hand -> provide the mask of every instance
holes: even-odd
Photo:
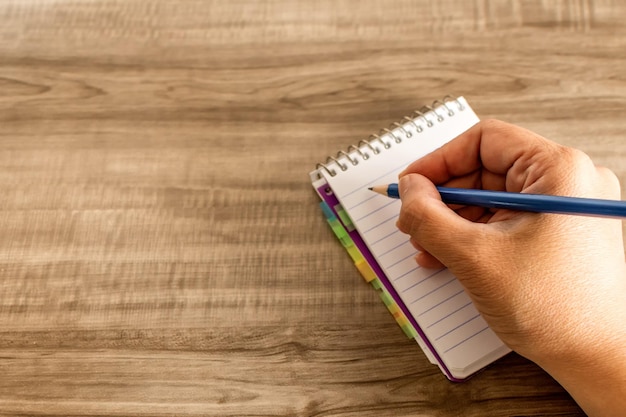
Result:
[[[410,165],[400,176],[399,187],[402,203],[398,226],[421,252],[416,261],[424,267],[448,267],[459,279],[490,326],[509,347],[543,367],[562,384],[589,414],[607,415],[607,404],[626,411],[626,268],[621,224],[619,220],[566,215],[544,214],[445,205],[441,200],[434,184],[452,187],[610,199],[620,199],[620,186],[614,174],[606,168],[596,167],[584,152],[559,145],[524,129],[498,121],[483,121],[445,146]]]

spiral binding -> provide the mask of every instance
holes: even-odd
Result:
[[[394,122],[390,124],[388,128],[383,128],[376,134],[370,135],[368,139],[359,141],[357,145],[350,145],[346,151],[340,151],[334,156],[329,156],[324,163],[318,163],[316,167],[318,172],[323,169],[331,176],[335,177],[339,173],[329,165],[335,163],[343,172],[349,169],[348,163],[354,166],[360,162],[358,158],[354,157],[356,152],[363,161],[367,160],[371,157],[368,148],[374,156],[382,151],[376,146],[382,144],[383,149],[388,149],[392,146],[394,141],[397,145],[405,139],[410,139],[415,135],[407,125],[413,126],[414,130],[417,134],[422,133],[426,129],[431,128],[437,123],[443,122],[446,119],[442,116],[441,111],[445,111],[448,117],[453,117],[456,113],[449,103],[455,103],[457,112],[465,110],[465,106],[459,100],[448,95],[441,100],[436,100],[432,102],[430,106],[424,106],[418,110],[416,110],[409,116],[404,116],[400,122]],[[388,142],[382,138],[386,135],[394,140]]]

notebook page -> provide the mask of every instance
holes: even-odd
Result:
[[[430,113],[425,116],[434,124],[429,128],[424,118],[414,119],[414,123],[424,129],[418,134],[415,124],[407,123],[403,125],[404,131],[396,128],[392,133],[403,141],[397,144],[394,137],[388,134],[381,138],[391,147],[384,150],[382,144],[373,144],[382,151],[374,156],[366,146],[360,149],[373,156],[363,161],[355,151],[350,155],[355,159],[361,159],[359,164],[353,166],[345,157],[339,161],[348,166],[344,172],[336,164],[328,165],[338,173],[334,177],[324,170],[321,171],[377,261],[420,327],[449,369],[459,375],[465,376],[481,368],[508,351],[479,314],[461,285],[447,269],[434,270],[422,268],[415,263],[414,258],[417,252],[409,242],[408,236],[398,231],[395,225],[401,205],[399,200],[391,199],[369,191],[368,187],[397,181],[398,174],[410,163],[444,144],[478,122],[478,118],[463,99],[459,97],[459,104],[465,108],[461,111],[453,101],[447,105],[455,114],[449,117],[447,107],[436,108],[436,114]]]

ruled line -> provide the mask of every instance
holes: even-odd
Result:
[[[464,291],[462,288],[461,290],[445,299],[434,305],[418,315],[418,317],[429,312],[430,311],[446,302],[463,293]]]
[[[385,252],[378,255],[379,257],[380,258],[392,252],[400,247],[409,243],[408,241],[404,241],[398,245],[389,249]]]
[[[415,252],[410,254],[400,259],[392,264],[386,266],[386,269],[390,269],[395,266],[409,259],[410,258],[414,257],[417,255],[418,251]]]
[[[390,233],[386,235],[371,243],[370,246],[376,245],[378,243],[388,238],[389,237],[397,234],[400,233],[399,230],[395,230]]]
[[[429,292],[430,293],[425,294],[418,298],[410,302],[410,304],[413,304],[428,296],[441,289],[448,285],[456,280],[456,278],[453,278],[451,279],[445,283]],[[440,272],[443,271],[442,269]]]
[[[488,325],[481,330],[473,334],[459,342],[451,347],[444,351],[444,353],[447,353],[459,346],[465,343],[471,339],[482,333],[488,329],[489,329]]]
[[[361,221],[375,213],[395,203],[396,201],[397,200],[392,200],[390,199],[389,203],[386,204],[379,207],[374,210],[368,212],[363,216],[355,220],[357,222]]]
[[[347,210],[352,210],[361,205],[375,198],[380,196],[381,195],[372,192],[370,197],[363,200],[348,208]]]
[[[401,275],[394,278],[393,279],[394,282],[396,282],[400,280],[402,278],[416,271],[421,268],[417,265],[414,268],[406,272]],[[414,284],[410,287],[402,291],[403,292],[404,292],[424,281],[420,281],[420,282]]]
[[[397,216],[399,215],[395,214],[394,215],[390,217],[371,227],[371,228],[364,231],[363,234],[366,234],[370,232],[376,228],[392,220],[394,220],[399,217]]]
[[[429,275],[423,278],[419,281],[407,288],[402,291],[403,292],[407,291],[424,282],[428,280],[435,275],[444,270],[442,269],[443,270],[436,271]],[[441,288],[441,287],[442,286],[438,287]]]
[[[476,314],[476,315],[462,323],[451,329],[446,332],[435,339],[437,341],[458,329],[466,325],[472,321],[480,317],[480,314]]]
[[[472,304],[471,301],[466,304],[453,311],[436,321],[430,324],[427,328],[431,328],[431,327],[436,325],[442,321],[446,319],[456,313],[471,305]]]

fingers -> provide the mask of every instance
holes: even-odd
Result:
[[[487,209],[481,207],[471,206],[466,206],[454,210],[457,214],[463,218],[473,222],[479,222],[484,223],[490,218],[492,213]]]
[[[483,189],[487,185],[492,189],[502,189],[505,184],[504,179],[510,168],[520,161],[525,165],[532,163],[532,156],[551,142],[534,133],[520,127],[495,120],[488,120],[480,122],[445,145],[408,166],[399,176],[403,176],[412,173],[417,173],[425,176],[436,184],[445,183],[453,178],[466,176],[480,170],[487,172],[485,179],[481,171],[481,181],[486,179]]]
[[[445,267],[440,261],[425,250],[415,239],[411,238],[410,241],[414,248],[420,252],[415,256],[416,262],[421,266],[425,268],[440,268]]]
[[[445,267],[445,265],[432,255],[427,252],[421,252],[416,255],[415,259],[418,264],[422,267],[426,268],[437,269]]]
[[[471,256],[472,242],[480,236],[476,229],[477,225],[460,216],[443,203],[435,186],[425,177],[415,174],[409,174],[400,178],[399,188],[402,202],[402,206],[397,226],[401,231],[410,235],[414,246],[423,252],[416,257],[421,266],[435,267],[452,262],[456,259]],[[477,216],[476,212],[472,216]]]
[[[411,237],[410,240],[410,242],[415,249],[422,252],[426,250],[415,240],[415,239]]]

